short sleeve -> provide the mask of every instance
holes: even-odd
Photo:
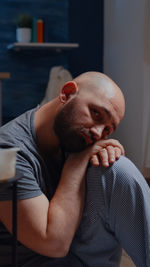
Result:
[[[26,199],[38,196],[42,194],[41,188],[40,187],[35,176],[35,172],[32,166],[23,156],[18,153],[17,158],[16,167],[16,171],[15,176],[19,177],[19,179],[17,181],[17,198],[20,199]],[[12,185],[11,183],[7,183],[7,184],[1,187],[0,190],[0,201],[12,200]]]

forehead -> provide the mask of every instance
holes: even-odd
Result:
[[[91,77],[87,77],[79,84],[82,92],[83,89],[83,91],[88,92],[99,93],[108,98],[111,98],[115,96],[115,85],[113,81],[104,77],[98,76],[94,79],[89,78]]]
[[[109,103],[111,98],[106,96],[106,93],[104,93],[100,90],[96,88],[92,87],[94,88],[87,88],[89,89],[79,91],[79,96],[81,100],[81,101],[85,102],[88,101],[92,103],[94,103],[98,105],[98,104],[100,105],[102,103]]]

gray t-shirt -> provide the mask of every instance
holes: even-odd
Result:
[[[27,199],[38,196],[44,193],[50,201],[55,191],[59,180],[61,169],[59,170],[58,166],[59,165],[55,166],[53,161],[49,158],[44,158],[38,148],[36,140],[36,135],[34,125],[34,114],[37,108],[28,111],[0,128],[0,148],[17,147],[21,148],[17,155],[16,170],[16,176],[19,173],[20,178],[17,184],[17,195],[18,199]],[[11,255],[9,258],[9,254],[11,254],[11,247],[10,242],[11,236],[0,221],[0,266],[4,266],[11,263]],[[33,258],[36,254],[19,243],[18,250],[19,257],[19,262],[25,262],[26,259]],[[12,198],[12,194],[11,185],[10,185],[0,190],[0,201],[5,200],[9,200]]]

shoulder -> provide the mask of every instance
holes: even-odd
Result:
[[[13,147],[18,147],[24,149],[24,143],[27,148],[29,143],[31,143],[31,144],[35,143],[34,140],[33,125],[33,123],[34,113],[36,109],[32,109],[32,110],[27,111],[14,119],[10,121],[1,127],[0,128],[0,148]]]

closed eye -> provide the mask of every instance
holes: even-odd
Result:
[[[111,134],[113,133],[113,128],[109,126],[107,126],[105,127],[103,133],[104,131],[104,136],[106,137]]]
[[[104,129],[105,132],[108,136],[110,133],[110,127],[106,126]]]

